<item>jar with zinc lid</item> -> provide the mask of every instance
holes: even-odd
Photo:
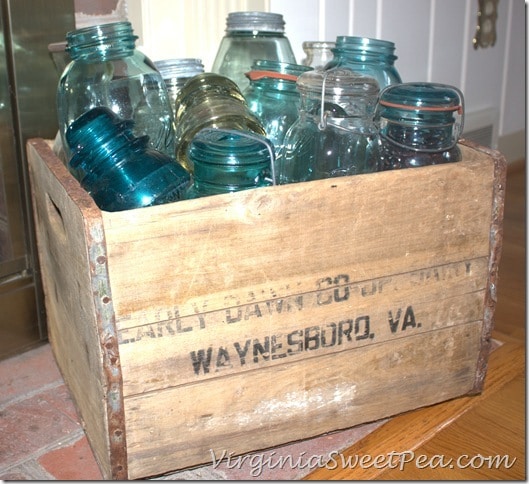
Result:
[[[418,82],[389,86],[381,92],[376,113],[376,120],[380,136],[380,156],[378,167],[380,171],[384,170],[414,167],[451,162],[461,161],[461,152],[457,144],[463,130],[464,110],[464,101],[462,93],[455,87],[438,83]]]
[[[264,136],[266,132],[258,118],[251,112],[245,99],[235,82],[224,76],[208,72],[192,77],[177,95],[175,110],[176,110],[175,120],[176,160],[192,173],[193,165],[188,156],[188,148],[195,135],[204,128],[221,128],[248,131]]]
[[[288,131],[284,141],[284,151],[278,171],[279,180],[281,184],[374,172],[378,158],[378,136],[373,117],[379,91],[378,84],[375,79],[353,72],[347,69],[336,68],[327,71],[315,70],[302,74],[298,79],[297,84],[301,99],[298,119]]]
[[[135,48],[136,39],[130,22],[117,22],[106,24],[91,26],[66,33],[67,50],[72,60],[65,69],[59,81],[57,95],[57,105],[59,129],[65,150],[68,149],[65,135],[69,125],[82,114],[95,107],[104,106],[109,108],[120,117],[133,121],[134,136],[148,135],[151,147],[170,156],[174,156],[174,136],[173,113],[165,83],[149,58]],[[66,153],[67,160],[71,153]]]
[[[327,69],[338,67],[350,69],[361,74],[375,78],[377,80],[380,89],[392,84],[401,83],[401,78],[395,66],[395,62],[398,58],[395,54],[395,44],[390,41],[365,37],[345,36],[338,36],[336,39],[336,45],[332,50],[334,58],[324,67]]]
[[[221,41],[212,67],[212,71],[230,78],[237,84],[241,91],[245,90],[249,82],[245,75],[251,68],[254,61],[259,59],[276,61],[296,64],[296,58],[288,38],[285,33],[285,23],[282,15],[277,13],[253,11],[249,12],[232,12],[227,15],[225,34]]]
[[[101,210],[110,211],[120,211],[182,200],[190,182],[190,175],[172,158],[149,147],[147,136],[135,137],[133,133],[133,120],[123,120],[107,107],[97,107],[89,110],[71,123],[66,132],[67,143],[72,152],[68,166],[73,175],[78,179],[82,187],[89,193]]]

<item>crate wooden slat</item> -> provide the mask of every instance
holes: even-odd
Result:
[[[364,423],[481,390],[485,378],[501,246],[506,164],[500,153],[463,141],[464,160],[458,163],[265,188],[116,213],[101,212],[43,140],[34,139],[27,142],[37,234],[50,337],[54,353],[82,417],[87,434],[104,475],[116,479],[141,478],[211,461],[212,452],[244,453]]]

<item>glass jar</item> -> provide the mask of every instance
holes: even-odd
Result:
[[[227,17],[225,34],[221,41],[211,71],[232,79],[238,86],[241,91],[245,90],[249,83],[245,75],[251,68],[254,61],[259,59],[276,61],[296,64],[296,59],[289,40],[285,33],[285,23],[281,14],[265,12],[230,12]]]
[[[243,95],[235,83],[227,77],[208,72],[196,76],[189,80],[177,96],[175,121],[176,157],[177,161],[185,167],[188,171],[193,172],[193,165],[187,154],[188,148],[193,138],[198,132],[207,127],[250,131],[265,136],[266,132],[260,121],[250,110]]]
[[[462,93],[455,87],[436,83],[420,82],[389,86],[381,92],[376,112],[376,121],[379,131],[381,143],[379,165],[379,171],[460,161],[461,153],[457,143],[463,130],[464,110],[464,101]]]
[[[282,155],[284,138],[287,131],[297,118],[298,114],[300,96],[296,86],[296,81],[300,75],[313,69],[311,67],[266,60],[256,60],[253,65],[251,71],[246,74],[251,83],[243,94],[251,111],[256,115],[261,122],[266,132],[266,136],[274,146],[277,165]]]
[[[72,60],[68,65],[59,80],[57,98],[58,121],[63,145],[67,149],[65,136],[68,126],[77,118],[92,108],[105,105],[122,118],[134,121],[133,127],[135,136],[148,135],[150,146],[170,156],[174,156],[174,137],[173,112],[165,84],[160,74],[149,59],[135,48],[136,37],[129,22],[116,22],[79,29],[66,34],[67,50]],[[66,153],[67,160],[71,153]]]
[[[68,128],[65,136],[72,153],[68,166],[81,185],[92,197],[101,210],[110,211],[119,211],[172,202],[182,199],[190,183],[190,175],[172,158],[149,147],[147,136],[135,137],[132,132],[134,121],[122,119],[106,107],[97,107],[89,110],[76,119]]]
[[[301,44],[306,57],[302,61],[302,65],[310,66],[316,69],[320,68],[321,69],[325,67],[333,58],[333,54],[332,49],[336,47],[336,42],[324,41],[306,41]]]
[[[254,133],[232,130],[207,128],[200,131],[191,142],[189,149],[189,157],[192,161],[194,167],[193,184],[189,189],[185,198],[189,199],[218,194],[227,193],[271,185],[273,181],[271,175],[274,154],[272,145],[267,139]]]
[[[401,83],[401,78],[394,64],[398,57],[394,54],[395,48],[395,44],[390,41],[363,37],[345,36],[338,36],[336,40],[336,46],[332,50],[334,57],[325,67],[326,70],[335,67],[348,68],[356,72],[375,78],[379,84],[380,89],[392,84]]]
[[[328,70],[314,70],[303,74],[298,78],[297,85],[301,98],[299,116],[286,134],[284,142],[284,152],[279,164],[278,175],[280,184],[373,172],[376,168],[378,157],[378,137],[373,117],[379,91],[378,84],[375,79],[344,69],[339,68]]]
[[[175,109],[177,94],[183,87],[188,80],[196,75],[204,72],[204,66],[202,63],[201,59],[193,58],[179,58],[177,59],[169,59],[154,61],[154,65],[160,73],[164,81],[167,88],[174,114],[175,114]]]

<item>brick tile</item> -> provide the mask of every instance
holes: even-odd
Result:
[[[34,453],[41,451],[51,445],[56,444],[66,439],[71,439],[73,433],[83,434],[79,424],[74,421],[66,414],[51,404],[41,395],[34,396],[6,407],[0,411],[0,469],[13,465]]]
[[[48,473],[52,475],[58,480],[102,480],[103,477],[98,466],[88,442],[87,438],[84,436],[71,445],[50,451],[39,458],[38,462]]]
[[[68,416],[73,421],[80,424],[80,418],[75,406],[73,400],[69,391],[65,384],[63,384],[55,388],[44,391],[40,393],[41,398],[49,403],[61,412]]]
[[[23,471],[25,470],[20,468],[16,468],[11,470],[4,473],[0,472],[0,480],[5,481],[21,481],[32,480],[32,476],[27,473]]]
[[[55,361],[49,344],[45,344],[34,349],[2,361],[0,365],[0,387],[2,391],[0,395],[0,407],[7,404],[11,400],[19,398],[38,390],[38,389],[62,380],[61,375]]]
[[[25,481],[30,480],[45,481],[52,480],[53,476],[48,473],[35,461],[28,461],[19,466],[13,467],[5,471],[0,471],[0,480],[7,481]]]

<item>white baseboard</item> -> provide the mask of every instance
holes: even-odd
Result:
[[[524,130],[518,132],[500,136],[498,140],[498,149],[505,157],[509,163],[526,158],[526,131]]]

